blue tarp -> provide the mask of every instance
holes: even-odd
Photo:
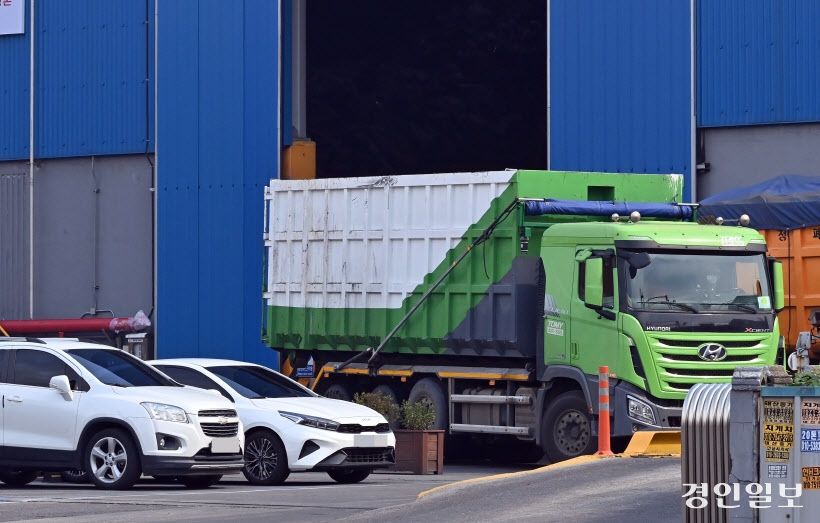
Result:
[[[749,187],[729,190],[702,200],[698,212],[699,218],[710,216],[721,217],[727,220],[734,220],[746,213],[750,218],[750,226],[758,230],[789,230],[812,226],[820,225],[820,176],[790,175],[782,175],[770,180]]]
[[[543,201],[525,201],[525,215],[536,216],[548,214],[557,215],[610,216],[615,213],[627,218],[633,211],[638,211],[642,217],[649,217],[683,219],[688,219],[693,215],[692,208],[688,206],[681,206],[672,203],[622,202],[600,201],[581,201],[550,199]]]

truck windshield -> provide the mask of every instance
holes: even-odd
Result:
[[[772,306],[764,256],[760,254],[749,255],[745,254],[711,253],[685,254],[648,252],[651,262],[645,267],[638,269],[627,262],[626,281],[626,292],[628,305],[631,309],[661,311],[719,312],[726,312],[754,314],[764,310],[769,311]]]

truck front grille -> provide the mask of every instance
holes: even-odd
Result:
[[[201,428],[206,436],[215,437],[230,437],[238,435],[238,422],[230,422],[228,423],[200,423]]]
[[[767,364],[766,354],[769,349],[767,345],[769,338],[758,337],[740,340],[703,339],[699,340],[690,340],[663,338],[649,339],[652,348],[654,364],[660,383],[661,391],[686,394],[695,383],[717,383],[730,382],[736,366],[755,366]],[[722,361],[704,361],[697,354],[699,347],[706,343],[719,343],[727,349],[727,355]]]

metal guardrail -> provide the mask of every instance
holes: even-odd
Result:
[[[708,508],[696,509],[688,507],[681,497],[682,519],[683,523],[723,523],[728,521],[727,509],[718,507],[716,495],[711,487],[720,483],[728,483],[730,471],[729,446],[730,393],[733,386],[729,383],[723,384],[696,384],[690,390],[683,404],[681,427],[681,465],[682,497],[690,490],[684,485],[705,484],[709,487],[705,497],[708,501]]]

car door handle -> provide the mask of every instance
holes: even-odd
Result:
[[[20,403],[24,400],[20,397],[18,396],[11,396],[6,399],[11,402]]]

